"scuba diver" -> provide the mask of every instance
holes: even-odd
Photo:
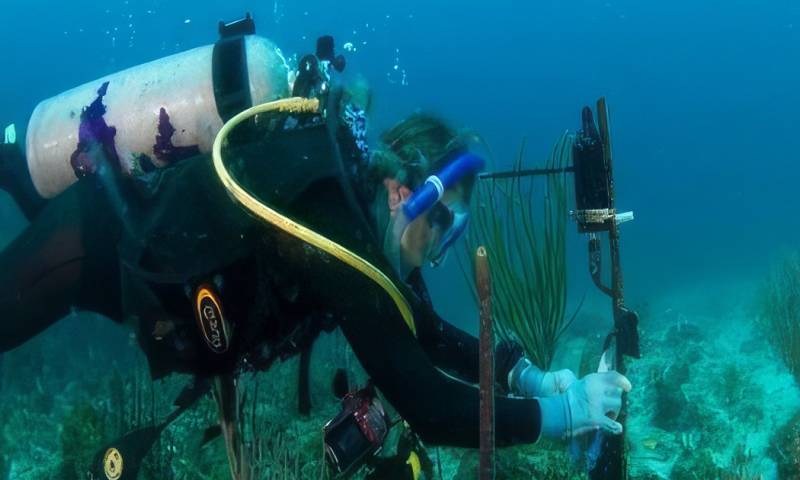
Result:
[[[197,380],[177,404],[183,409],[204,392],[202,381],[213,386],[227,445],[236,439],[235,377],[242,372],[267,370],[273,362],[296,354],[323,331],[340,328],[371,380],[367,388],[344,395],[342,413],[325,426],[326,452],[336,471],[348,472],[379,448],[391,423],[375,393],[379,391],[425,443],[469,447],[479,445],[478,340],[437,316],[420,271],[426,262],[438,266],[467,226],[472,185],[483,163],[459,134],[435,117],[416,113],[382,134],[377,150],[370,153],[365,136],[369,95],[338,85],[335,73],[345,68],[344,58],[334,55],[332,37],[321,37],[315,54],[303,57],[293,72],[276,46],[258,35],[249,17],[220,27],[219,42],[158,60],[83,85],[38,104],[27,126],[24,154],[17,141],[5,143],[0,151],[0,185],[11,194],[31,223],[0,255],[0,304],[5,314],[0,323],[0,351],[8,351],[30,339],[73,310],[95,312],[133,327],[154,379],[176,372],[192,373]],[[564,439],[600,429],[619,434],[623,427],[613,419],[630,384],[619,372],[592,374],[578,380],[571,371],[543,372],[526,360],[518,346],[505,343],[497,351],[496,439],[499,446],[536,442],[541,436]],[[121,446],[106,450],[100,461],[107,473],[126,454]],[[270,111],[246,114],[259,104],[275,105]]]

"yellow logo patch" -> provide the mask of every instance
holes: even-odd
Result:
[[[112,447],[105,452],[103,463],[104,467],[104,472],[108,480],[117,480],[121,478],[123,470],[123,458],[120,452],[116,448]]]
[[[208,285],[202,285],[197,290],[195,301],[195,310],[196,316],[201,333],[208,346],[214,353],[221,354],[228,350],[230,342],[230,330],[223,313],[221,302],[213,290]]]

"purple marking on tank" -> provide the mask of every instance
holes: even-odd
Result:
[[[84,107],[80,116],[79,139],[77,147],[69,159],[77,178],[81,178],[94,173],[97,168],[95,155],[90,155],[94,149],[99,147],[106,160],[110,161],[115,168],[119,168],[119,158],[115,146],[116,127],[107,125],[103,117],[107,110],[102,98],[106,95],[109,82],[105,82],[97,91],[98,96],[88,107]]]
[[[164,163],[171,164],[200,154],[198,145],[186,146],[175,146],[172,142],[172,137],[176,130],[172,125],[166,109],[162,107],[159,113],[158,133],[156,136],[156,142],[153,148],[154,153],[157,159]]]

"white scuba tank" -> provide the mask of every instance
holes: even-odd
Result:
[[[81,172],[77,169],[76,160],[80,156],[79,141],[95,128],[103,128],[116,153],[122,171],[132,174],[155,167],[162,167],[170,163],[172,153],[209,153],[215,137],[223,124],[223,116],[218,110],[213,68],[215,45],[208,45],[173,55],[125,70],[88,83],[41,102],[32,113],[27,130],[26,145],[28,168],[37,191],[45,198],[52,198],[76,181]],[[287,97],[289,93],[289,68],[279,49],[270,40],[254,35],[243,36],[244,61],[251,105]],[[102,116],[93,120],[82,114],[88,110]]]

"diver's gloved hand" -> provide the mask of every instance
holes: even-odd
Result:
[[[589,374],[580,380],[572,383],[565,393],[555,396],[537,398],[541,409],[541,435],[550,438],[573,438],[582,434],[602,429],[613,434],[622,434],[622,425],[614,420],[617,416],[621,407],[621,396],[623,391],[629,392],[632,387],[628,379],[619,372],[610,372]]]
[[[577,379],[574,373],[568,369],[560,370],[553,372],[544,372],[534,365],[527,358],[521,358],[509,374],[509,386],[512,393],[528,398],[553,396],[565,392]]]

